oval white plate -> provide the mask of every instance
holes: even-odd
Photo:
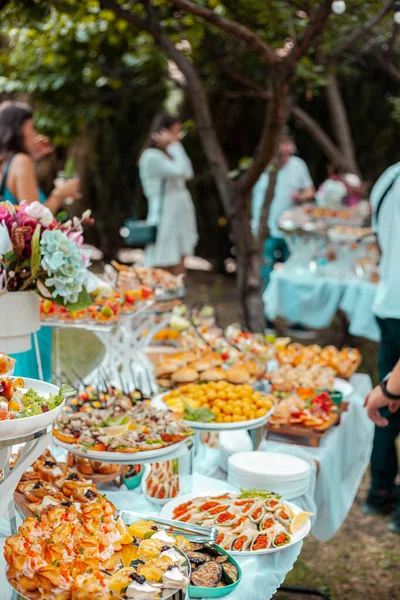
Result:
[[[196,430],[217,431],[224,431],[244,429],[254,429],[267,423],[274,410],[273,406],[264,416],[256,419],[234,423],[223,423],[209,422],[207,423],[203,422],[189,421],[183,420],[184,424]],[[160,410],[168,410],[168,406],[164,403],[163,398],[169,392],[165,392],[154,397],[151,401],[150,405]]]
[[[277,548],[270,548],[265,550],[255,551],[226,551],[233,556],[251,556],[275,553],[291,546],[305,538],[309,534],[311,527],[310,518],[305,525],[298,531],[294,534],[291,534],[291,542],[283,547]],[[163,507],[160,514],[162,518],[173,520],[173,512],[176,507],[197,497],[200,497],[199,494],[195,494],[191,493],[175,498]],[[303,510],[291,502],[285,501],[289,508],[296,514],[303,512]],[[211,492],[204,492],[204,497],[219,495],[215,490]]]
[[[81,457],[90,459],[101,462],[106,462],[126,464],[136,464],[140,460],[154,458],[156,461],[158,457],[170,454],[180,447],[185,444],[185,440],[157,449],[145,451],[126,453],[102,451],[86,451],[74,445],[65,443],[59,440],[53,436],[53,440],[56,444],[65,449],[72,454]]]
[[[10,420],[4,420],[0,421],[0,440],[14,439],[26,435],[31,435],[37,432],[45,429],[52,424],[63,410],[64,400],[59,406],[52,410],[38,415]],[[52,394],[56,395],[60,389],[56,386],[49,383],[34,379],[23,377],[25,385],[24,392],[31,388],[47,398]]]

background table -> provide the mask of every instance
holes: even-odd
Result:
[[[342,310],[347,316],[349,323],[349,333],[375,341],[379,341],[380,337],[379,329],[372,311],[372,306],[376,290],[376,284],[358,279],[341,280],[336,278],[324,276],[318,276],[306,271],[296,274],[289,272],[284,267],[272,272],[270,280],[263,297],[266,317],[273,321],[279,316],[291,321],[313,329],[321,329],[329,326],[338,310]]]

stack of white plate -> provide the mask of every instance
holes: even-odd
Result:
[[[307,491],[311,474],[311,465],[307,461],[291,455],[268,452],[238,452],[228,458],[228,482],[237,488],[266,490],[278,493],[289,500],[299,497]]]

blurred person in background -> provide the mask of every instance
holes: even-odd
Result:
[[[396,511],[389,527],[392,532],[400,533],[400,500],[395,482],[398,472],[398,461],[396,441],[400,433],[400,411],[398,410],[400,397],[400,372],[398,364],[400,357],[400,273],[399,265],[400,247],[400,162],[385,171],[372,189],[370,198],[373,214],[373,225],[377,235],[381,253],[379,269],[380,277],[374,301],[373,308],[381,333],[381,340],[379,352],[379,375],[382,383],[370,393],[366,401],[368,413],[376,423],[371,461],[371,486],[364,509],[365,514],[389,514]],[[385,383],[385,378],[393,371],[392,375]]]
[[[268,222],[269,235],[264,245],[264,258],[261,272],[263,289],[267,287],[271,273],[276,262],[285,262],[289,254],[288,248],[278,224],[281,216],[285,211],[303,202],[311,201],[314,197],[315,189],[307,165],[301,158],[294,156],[295,146],[291,137],[284,134],[279,142],[278,159],[279,168],[273,200],[270,207]],[[258,232],[262,209],[269,182],[269,172],[267,168],[261,176],[253,189],[252,198],[252,229],[254,233]]]
[[[8,201],[15,205],[23,201],[29,204],[39,201],[47,206],[54,214],[60,209],[67,198],[79,198],[79,179],[72,179],[55,188],[47,198],[39,188],[36,177],[34,161],[39,159],[53,150],[47,138],[38,135],[35,130],[32,109],[25,103],[7,101],[0,104],[0,196],[2,201]],[[14,355],[17,360],[14,374],[39,379],[39,374],[35,350],[32,343],[32,350]],[[51,381],[51,342],[52,332],[50,328],[42,328],[38,333],[39,346],[44,377],[46,381]]]
[[[158,226],[156,243],[146,246],[145,261],[146,266],[161,267],[175,275],[184,274],[184,257],[193,254],[198,241],[198,236],[195,209],[190,193],[185,182],[193,178],[193,171],[191,162],[181,142],[181,123],[179,119],[165,114],[155,126],[145,147],[141,154],[139,162],[139,174],[143,190],[148,202],[148,210],[147,223]]]

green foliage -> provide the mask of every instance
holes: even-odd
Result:
[[[150,38],[131,29],[124,20],[118,19],[112,11],[101,10],[97,0],[88,0],[83,2],[61,1],[44,7],[42,3],[32,2],[30,7],[24,10],[20,2],[11,2],[10,7],[3,12],[0,28],[0,37],[7,42],[8,49],[0,57],[0,93],[7,94],[29,93],[33,98],[37,107],[36,122],[38,129],[52,135],[55,145],[68,145],[83,128],[100,119],[109,117],[117,107],[116,98],[137,89],[138,84],[145,87],[148,73],[156,72],[159,76],[163,70],[165,61],[155,50]]]

